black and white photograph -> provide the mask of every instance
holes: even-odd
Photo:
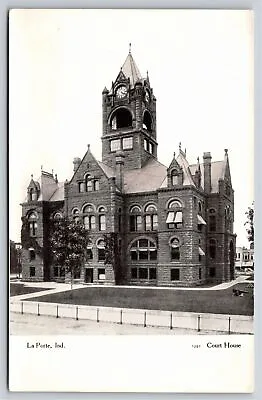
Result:
[[[10,338],[23,338],[29,351],[47,349],[63,351],[66,345],[64,340],[56,340],[56,336],[101,337],[114,335],[116,342],[121,335],[162,336],[175,338],[179,336],[211,337],[205,346],[211,350],[240,347],[239,337],[252,338],[254,333],[254,161],[253,15],[251,10],[163,10],[13,9],[9,15],[9,182],[10,271],[9,324]],[[41,335],[50,336],[50,342],[42,341]]]

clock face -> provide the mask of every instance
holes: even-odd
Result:
[[[127,93],[127,87],[123,85],[121,86],[119,86],[116,91],[116,94],[117,98],[121,99],[125,97],[126,97]]]
[[[145,101],[148,102],[150,101],[150,95],[148,91],[149,90],[146,90],[145,95]]]

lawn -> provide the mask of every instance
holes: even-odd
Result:
[[[47,288],[30,287],[23,284],[10,283],[10,297],[20,295],[37,292],[47,290],[51,290]]]
[[[112,287],[88,287],[65,292],[52,294],[39,297],[31,298],[30,301],[48,302],[69,304],[112,307],[163,310],[205,313],[227,314],[236,315],[253,315],[254,302],[252,295],[252,289],[247,288],[247,284],[241,282],[233,287],[250,292],[241,297],[232,296],[232,287],[224,290],[177,290],[155,289],[130,288]]]

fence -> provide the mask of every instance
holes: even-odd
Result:
[[[146,327],[159,327],[173,329],[177,328],[200,332],[211,332],[213,331],[230,334],[253,334],[253,317],[236,315],[229,316],[218,314],[201,314],[185,312],[173,312],[153,310],[123,309],[106,307],[80,306],[65,304],[48,303],[44,302],[20,301],[10,301],[10,310],[11,312],[50,316],[58,318],[72,318],[76,320],[90,320],[100,322],[106,322],[122,324],[140,325]]]

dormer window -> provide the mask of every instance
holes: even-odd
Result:
[[[36,201],[37,199],[37,194],[36,189],[32,188],[30,188],[29,193],[29,201]]]
[[[172,186],[181,185],[183,182],[183,176],[182,171],[179,171],[175,169],[173,171],[172,169],[171,176],[171,184]]]

